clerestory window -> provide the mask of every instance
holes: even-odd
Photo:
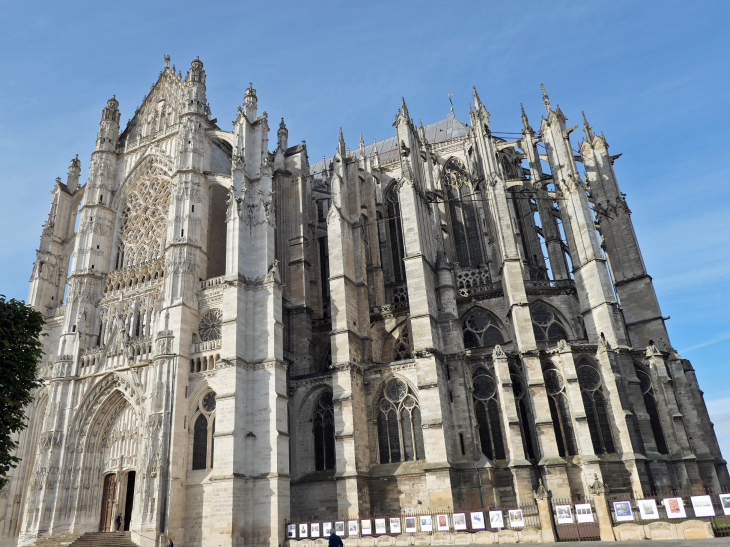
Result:
[[[475,200],[478,199],[471,184],[469,176],[463,163],[458,158],[450,158],[444,166],[443,179],[449,205],[449,212],[457,257],[458,264],[462,267],[476,267],[486,262],[481,241],[481,232],[478,220],[479,219]]]

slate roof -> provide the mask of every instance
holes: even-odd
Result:
[[[434,123],[424,126],[424,131],[426,139],[429,144],[435,144],[463,136],[467,134],[469,130],[469,126],[451,114],[444,119]],[[367,158],[373,154],[373,147],[376,146],[381,164],[397,157],[398,151],[397,137],[393,136],[386,139],[365,146],[365,154]],[[310,164],[310,174],[316,175],[322,172],[323,166],[323,161],[321,160]],[[360,150],[358,146],[357,148],[351,149],[348,157],[360,158]],[[333,156],[326,159],[327,164],[331,163]]]

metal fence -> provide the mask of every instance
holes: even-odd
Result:
[[[629,498],[617,497],[608,502],[613,525],[617,526],[628,522],[643,525],[659,522],[664,522],[676,524],[688,520],[700,520],[706,522],[710,522],[716,537],[730,537],[730,493],[714,492],[708,489],[681,490],[671,489],[640,497],[635,495]]]
[[[591,499],[552,499],[552,515],[556,533],[556,541],[595,541],[600,540],[600,530],[594,504]]]
[[[338,536],[352,538],[356,537],[389,535],[394,536],[403,534],[472,533],[483,531],[490,531],[494,532],[505,529],[521,530],[525,528],[540,528],[540,520],[537,504],[499,506],[480,508],[468,508],[457,511],[433,511],[396,513],[378,512],[355,519],[317,518],[288,521],[285,524],[287,536],[291,540],[302,539],[315,539],[328,536],[333,528]]]

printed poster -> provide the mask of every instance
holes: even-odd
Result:
[[[621,501],[617,502],[614,502],[614,509],[616,517],[616,521],[633,521],[634,519],[632,510],[631,505],[629,501]]]
[[[308,536],[308,527],[307,523],[300,523],[299,526],[299,537],[302,538],[307,538]]]
[[[686,514],[684,506],[684,502],[682,498],[667,498],[663,500],[666,511],[668,518],[686,518]]]
[[[432,519],[432,515],[421,515],[420,518],[420,524],[421,532],[432,532],[433,530]]]
[[[332,522],[326,522],[322,523],[322,528],[324,536],[328,536],[330,535],[333,528]]]
[[[379,535],[383,535],[387,533],[386,530],[386,519],[382,518],[378,518],[380,519],[375,519],[375,533]]]
[[[416,517],[405,517],[405,532],[408,533],[416,533],[417,531],[417,522]]]
[[[471,512],[470,514],[471,516],[472,530],[476,530],[485,529],[484,513],[480,512]]]
[[[371,523],[372,522],[368,519],[361,521],[361,531],[362,535],[372,535]]]
[[[288,536],[291,539],[296,539],[296,526],[295,524],[291,524],[287,526],[287,530]]]
[[[348,534],[350,537],[359,535],[358,534],[359,527],[358,525],[358,521],[356,520],[351,520],[349,521],[348,522]]]
[[[390,530],[391,534],[400,534],[401,532],[401,522],[400,518],[396,517],[394,517],[389,519],[390,526]]]
[[[510,528],[514,529],[519,528],[524,528],[525,526],[523,513],[521,509],[514,510],[509,510],[508,514],[509,516],[509,520]]]
[[[719,496],[723,511],[725,515],[730,515],[730,494],[720,494],[720,496]]]
[[[438,531],[449,531],[450,529],[449,524],[448,515],[444,514],[440,514],[436,516],[437,528]]]
[[[590,504],[575,504],[574,509],[575,507],[576,518],[578,523],[594,523],[594,518],[592,513],[592,509]]]
[[[496,511],[489,511],[490,526],[494,529],[500,528],[504,528],[503,515],[501,509]]]
[[[336,535],[341,536],[345,536],[345,522],[343,521],[336,521],[335,524],[335,531]]]
[[[711,497],[708,494],[703,496],[692,496],[691,499],[695,514],[696,517],[710,517],[715,516],[714,507],[713,509]]]
[[[639,509],[641,519],[646,520],[655,520],[660,518],[656,504],[656,501],[653,499],[648,499],[646,500],[637,500],[637,505]]]
[[[320,537],[320,523],[312,523],[310,526],[310,535],[312,538],[316,538]]]
[[[459,531],[463,530],[467,530],[467,524],[465,516],[465,513],[455,513],[453,516],[454,530]]]
[[[571,509],[571,505],[559,505],[555,507],[557,522],[559,524],[573,524],[573,518]]]

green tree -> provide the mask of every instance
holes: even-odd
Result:
[[[32,401],[32,391],[40,386],[44,383],[37,377],[37,366],[43,353],[40,337],[44,322],[42,314],[23,302],[14,299],[6,300],[5,295],[0,295],[0,490],[7,484],[7,473],[20,462],[20,458],[13,455],[13,451],[16,446],[13,434],[27,428],[25,409]]]

